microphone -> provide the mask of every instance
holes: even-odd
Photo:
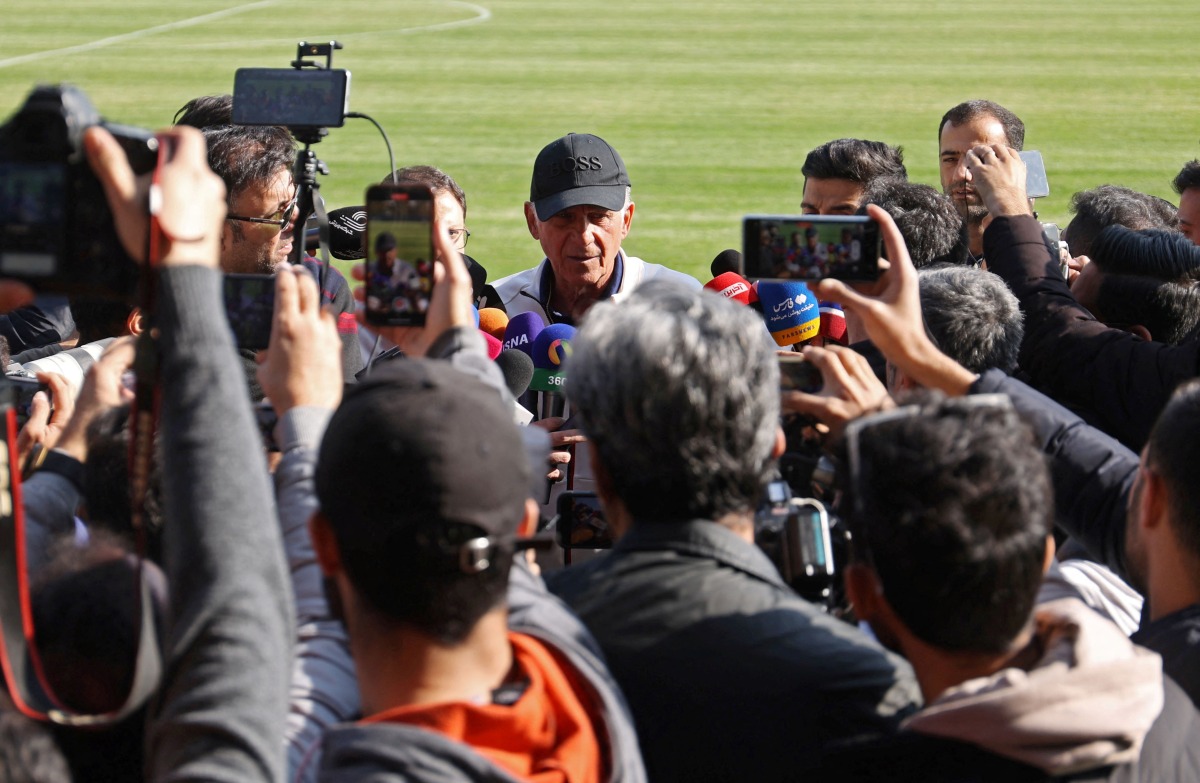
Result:
[[[330,253],[334,258],[342,260],[358,260],[366,257],[364,242],[367,218],[365,206],[352,206],[333,210],[328,213]],[[305,230],[305,249],[311,255],[319,250],[319,228],[316,224],[316,215],[310,218]]]
[[[509,321],[507,314],[498,308],[482,307],[479,311],[479,328],[486,333],[499,340],[503,341]]]
[[[554,324],[542,330],[538,335],[532,347],[531,357],[535,368],[529,390],[540,392],[539,419],[564,415],[565,401],[562,396],[562,391],[565,381],[565,365],[571,353],[571,344],[576,332],[575,327],[564,324]]]
[[[514,398],[519,397],[528,390],[533,377],[534,367],[532,359],[520,350],[508,349],[501,351],[495,360],[504,377],[506,386]]]
[[[844,311],[838,303],[821,301],[819,305],[820,315],[820,328],[819,333],[827,342],[832,342],[845,346],[847,341],[846,334],[847,329]]]
[[[515,315],[509,321],[505,329],[503,339],[503,348],[520,350],[532,358],[533,343],[545,326],[540,316],[534,313],[527,312]]]
[[[720,252],[713,260],[710,267],[710,271],[713,277],[717,278],[728,272],[740,274],[742,262],[742,256],[740,252],[734,249],[727,249]]]
[[[766,326],[778,346],[787,347],[809,340],[816,336],[820,327],[820,313],[817,299],[804,283],[763,280],[758,283],[758,293]]]
[[[495,360],[502,351],[502,345],[500,340],[485,332],[480,332],[487,346],[487,352],[489,359]]]
[[[757,294],[747,279],[735,272],[724,272],[705,284],[704,288],[718,293],[727,298],[732,299],[744,305],[748,305],[758,300]]]

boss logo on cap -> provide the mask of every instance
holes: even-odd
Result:
[[[580,156],[576,157],[567,157],[550,165],[549,174],[550,177],[555,177],[567,172],[582,171],[590,170],[595,171],[600,171],[603,167],[601,161],[597,156]]]

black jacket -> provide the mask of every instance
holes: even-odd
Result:
[[[1176,385],[1200,373],[1200,340],[1174,346],[1145,341],[1129,333],[1105,326],[1075,300],[1061,273],[1058,260],[1050,255],[1039,224],[1032,216],[996,217],[983,234],[988,268],[1003,278],[1017,296],[1025,316],[1025,334],[1018,361],[1036,386],[1064,404],[1085,414],[1087,418],[1134,450],[1140,450]]]
[[[830,617],[792,593],[762,551],[709,520],[683,523],[637,524],[604,556],[550,575],[549,586],[577,612],[599,643],[632,709],[651,781],[793,781],[830,743],[858,736],[890,732],[920,701],[910,666],[885,651],[852,626]]]

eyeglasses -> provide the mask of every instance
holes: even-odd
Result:
[[[289,223],[298,204],[298,193],[293,195],[292,199],[287,206],[266,217],[250,217],[228,214],[225,219],[275,226],[281,230]]]
[[[847,485],[851,498],[852,515],[850,520],[852,541],[856,554],[868,564],[872,564],[872,556],[860,532],[865,519],[865,510],[863,478],[863,463],[860,441],[863,433],[869,429],[922,415],[941,416],[945,414],[955,414],[964,417],[977,410],[1011,419],[1013,426],[1018,426],[1019,417],[1009,397],[1003,394],[980,394],[954,398],[947,398],[937,403],[923,405],[911,404],[854,420],[845,427],[844,436],[848,472]]]
[[[468,229],[462,228],[464,229],[448,229],[448,233],[453,243],[459,249],[464,249],[471,234]]]

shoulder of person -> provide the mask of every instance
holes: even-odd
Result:
[[[698,289],[702,287],[700,281],[690,275],[659,264],[650,263],[633,256],[625,256],[625,273],[634,285],[650,280],[667,280],[679,283],[691,288]]]

